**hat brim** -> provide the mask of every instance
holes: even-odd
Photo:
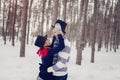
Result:
[[[46,41],[48,36],[46,34],[44,37],[42,46],[40,48],[41,50],[44,46],[45,42]]]
[[[47,35],[43,36],[47,39],[48,36]]]

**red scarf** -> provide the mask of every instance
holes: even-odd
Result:
[[[48,54],[49,48],[42,48],[44,49],[39,49],[37,52],[38,55],[42,57],[42,58],[47,56]]]

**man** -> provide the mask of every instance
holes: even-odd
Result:
[[[67,25],[67,23],[61,20],[57,20],[55,24],[53,25],[52,26],[52,31],[53,35],[54,33],[59,34],[62,30],[62,33],[66,34],[65,33],[65,29]],[[53,36],[52,44],[51,47],[57,47],[59,44],[59,39],[57,37]],[[53,61],[53,65],[57,63],[58,59],[58,54],[56,54],[58,53],[54,54]]]
[[[55,58],[57,60],[54,65],[48,68],[47,70],[48,72],[52,72],[53,76],[54,76],[54,80],[67,80],[68,73],[67,69],[68,71],[67,64],[68,62],[70,57],[70,53],[69,55],[71,49],[70,48],[68,45],[70,43],[66,44],[65,43],[65,48],[61,51],[55,56],[53,56],[57,58]],[[55,26],[53,26],[53,31],[59,32],[60,29],[60,27],[63,33],[62,35],[65,36],[65,32],[66,34],[65,29],[67,24],[63,21],[61,20],[57,20],[55,24]],[[66,40],[65,38],[65,42],[69,42]],[[54,62],[54,58],[53,57],[53,59]]]

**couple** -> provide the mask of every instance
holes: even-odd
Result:
[[[69,60],[70,54],[69,54],[71,49],[70,48],[66,43],[67,42],[68,42],[66,38],[65,40],[65,29],[67,24],[65,24],[67,23],[61,20],[57,20],[54,26],[52,26],[52,31],[53,39],[51,44],[50,45],[50,40],[46,38],[48,37],[46,36],[37,36],[37,38],[35,42],[35,45],[41,48],[37,51],[37,53],[40,57],[41,56],[42,63],[40,65],[39,70],[40,70],[39,74],[37,78],[37,80],[67,80],[68,73],[67,71],[68,67],[67,69],[67,64]]]

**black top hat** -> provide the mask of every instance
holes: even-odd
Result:
[[[41,48],[43,48],[44,45],[46,40],[47,40],[47,35],[43,36],[38,35],[35,42],[35,45]]]
[[[67,25],[68,24],[64,21],[58,19],[55,24],[58,23],[61,25],[62,32],[65,33],[66,33],[65,30],[65,29]],[[53,28],[56,26],[52,25],[52,29]]]

